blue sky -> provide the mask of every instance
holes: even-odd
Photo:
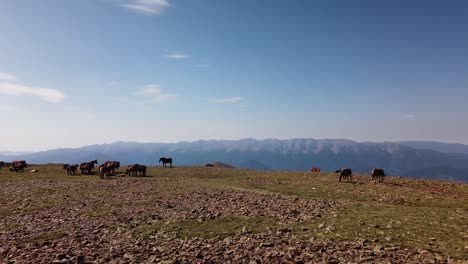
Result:
[[[361,141],[429,140],[468,143],[468,31],[468,3],[464,1],[294,1],[211,0],[190,1],[176,0],[86,0],[74,1],[52,0],[34,1],[24,0],[0,1],[0,112],[2,119],[0,150],[31,151],[118,141],[163,142],[204,139],[273,138],[311,137],[316,138],[343,138]]]

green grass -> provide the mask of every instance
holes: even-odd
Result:
[[[52,241],[56,239],[61,237],[66,234],[64,231],[65,230],[54,230],[56,231],[46,232],[45,232],[34,237],[26,239],[20,242],[23,243],[37,243],[39,244],[48,241]]]
[[[115,210],[112,205],[108,204],[101,204],[95,206],[90,210],[84,212],[85,215],[89,217],[103,217],[111,215],[114,211]]]
[[[456,258],[467,258],[467,250],[468,220],[466,212],[462,209],[456,210],[444,208],[424,207],[417,207],[366,203],[366,204],[343,206],[335,212],[315,221],[297,224],[294,228],[300,236],[307,237],[332,238],[342,240],[365,240],[398,245],[409,248],[417,248],[422,249]]]

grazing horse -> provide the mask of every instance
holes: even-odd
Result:
[[[378,168],[374,168],[371,173],[371,180],[374,182],[383,183],[384,179],[384,178],[386,175],[383,169]]]
[[[159,163],[161,162],[163,163],[163,167],[167,167],[166,164],[169,163],[171,168],[172,166],[172,158],[168,158],[162,157],[159,159]]]
[[[67,170],[67,175],[74,176],[76,175],[77,168],[80,166],[77,164],[74,165],[64,164],[63,167],[64,170]]]
[[[19,172],[24,173],[24,169],[27,168],[27,164],[26,161],[22,160],[20,161],[13,161],[10,168],[10,171],[14,171],[18,173]]]
[[[312,172],[320,172],[321,171],[320,168],[314,167],[309,170]]]
[[[352,182],[352,170],[349,168],[343,168],[339,173],[339,182],[343,181],[342,180],[342,179],[347,181],[348,182]]]

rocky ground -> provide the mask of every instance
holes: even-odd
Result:
[[[315,235],[318,229],[323,233],[334,233],[336,228],[327,222],[328,217],[338,217],[339,208],[353,205],[355,201],[343,199],[324,199],[238,187],[238,185],[226,185],[190,177],[150,177],[146,178],[126,177],[101,180],[96,177],[56,177],[53,172],[42,177],[16,176],[11,181],[8,174],[1,174],[0,223],[0,263],[444,263],[462,261],[422,249],[407,247],[390,240],[356,238],[351,240],[337,237]]]

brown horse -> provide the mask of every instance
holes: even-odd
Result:
[[[163,164],[164,169],[166,167],[168,166],[166,164],[170,163],[169,164],[171,168],[172,166],[172,158],[169,158],[161,157],[159,161],[159,163],[162,162]]]
[[[133,164],[135,165],[129,165],[127,166],[126,175],[133,176],[137,176],[137,171],[138,173],[139,167],[141,165],[137,164]]]
[[[126,175],[133,176],[141,176],[146,177],[147,166],[143,165],[135,164],[133,165],[131,165],[127,166]]]
[[[94,169],[94,165],[98,164],[98,161],[96,160],[95,160],[88,162],[84,162],[79,165],[82,174],[85,175],[85,174],[92,175],[92,170]]]
[[[343,168],[339,173],[339,181],[340,183],[343,179],[344,180],[348,182],[352,182],[352,170],[349,168]]]
[[[103,164],[99,166],[99,175],[101,179],[105,179],[109,178],[110,174],[110,168],[107,164]]]
[[[77,168],[80,166],[77,164],[74,165],[64,164],[63,167],[64,170],[67,170],[67,175],[71,176],[75,176],[76,174]]]
[[[316,167],[314,167],[309,170],[312,172],[320,172],[321,171],[320,168]]]
[[[14,171],[18,173],[20,173],[18,172],[24,173],[24,169],[27,168],[27,164],[26,161],[22,160],[18,161],[13,161],[10,168],[10,171]]]
[[[385,176],[386,178],[386,175],[383,169],[378,168],[374,168],[371,173],[371,180],[374,182],[383,183],[384,179]]]
[[[107,166],[109,176],[114,174],[116,169],[119,169],[120,167],[120,162],[116,161],[106,161],[105,163],[100,166],[100,167],[105,166]]]

